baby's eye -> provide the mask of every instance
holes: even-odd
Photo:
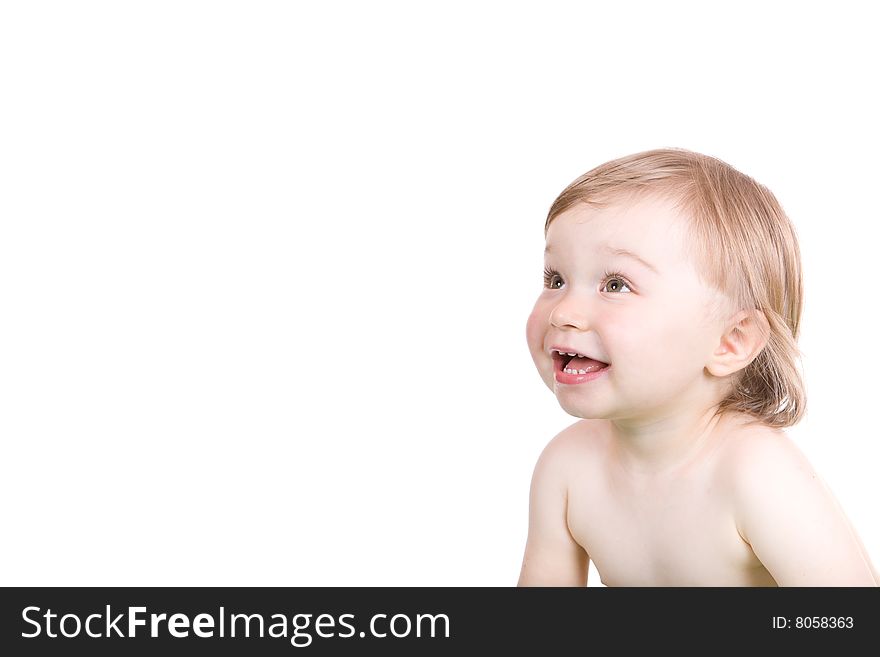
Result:
[[[631,292],[630,286],[626,280],[622,275],[616,272],[609,272],[605,271],[603,275],[603,288],[612,282],[616,285],[613,291],[618,292],[623,286]],[[560,289],[555,285],[562,282],[561,277],[555,270],[545,268],[544,273],[544,286],[550,289]]]
[[[556,280],[554,279],[559,278],[561,283],[561,278],[558,273],[552,270],[545,268],[544,273],[544,286],[553,289],[559,289],[555,287]]]
[[[609,273],[611,274],[606,274],[603,283],[607,285],[613,282],[617,284],[617,287],[615,291],[619,291],[621,286],[625,287],[629,290],[629,286],[625,279],[623,279],[619,274],[613,273]]]

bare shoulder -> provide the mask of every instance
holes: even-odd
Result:
[[[545,486],[552,486],[563,496],[567,503],[569,495],[574,489],[578,488],[577,483],[598,478],[584,476],[588,472],[595,472],[597,468],[601,468],[604,461],[602,455],[607,448],[607,434],[601,421],[581,420],[570,425],[558,433],[545,445],[536,463],[533,476],[535,483]]]
[[[859,539],[833,494],[801,450],[783,430],[761,425],[736,427],[727,437],[722,466],[728,480],[737,531],[780,586],[876,586],[871,563]]]
[[[783,476],[797,472],[811,476],[815,474],[811,465],[805,455],[784,430],[761,424],[739,424],[732,429],[726,440],[723,464],[730,478],[731,483],[738,487],[747,486],[764,481],[766,477]]]
[[[555,435],[544,448],[541,456],[541,460],[554,463],[561,473],[566,473],[574,469],[579,471],[586,462],[593,462],[605,445],[603,438],[606,435],[600,421],[586,420],[581,420],[570,425]]]
[[[762,499],[786,497],[785,487],[791,485],[791,479],[815,481],[815,472],[806,457],[784,430],[761,424],[734,421],[726,432],[716,474],[724,484],[721,488],[730,499],[731,507],[734,511],[737,528],[742,538],[748,542],[748,531],[749,518],[758,510],[762,509]]]
[[[584,586],[587,579],[589,556],[582,546],[572,536],[568,523],[569,487],[576,464],[584,459],[584,452],[589,448],[590,430],[579,422],[568,427],[552,438],[542,451],[537,461],[532,478],[529,497],[529,529],[518,586]]]

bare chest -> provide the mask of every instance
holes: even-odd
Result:
[[[737,531],[732,508],[720,485],[703,473],[691,473],[686,477],[665,482],[637,486],[621,484],[606,476],[585,477],[569,484],[568,523],[574,538],[587,552],[606,586],[775,586],[775,582]]]

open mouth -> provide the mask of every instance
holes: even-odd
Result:
[[[562,371],[569,367],[579,373],[583,373],[592,371],[596,371],[607,368],[610,364],[585,357],[573,356],[553,351],[552,355],[554,366],[557,371]],[[577,362],[572,364],[572,360]]]

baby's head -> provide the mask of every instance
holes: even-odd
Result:
[[[545,225],[545,285],[527,322],[527,338],[531,355],[542,377],[568,413],[583,418],[627,419],[660,417],[677,410],[716,409],[716,414],[741,412],[770,427],[794,426],[804,414],[806,396],[796,361],[800,354],[797,344],[803,292],[800,256],[796,232],[774,195],[767,188],[718,159],[683,149],[656,149],[623,157],[594,168],[571,183],[552,204]],[[610,365],[598,374],[568,375],[561,371],[570,357],[554,358],[553,347],[558,345]],[[589,370],[589,360],[573,363]]]

